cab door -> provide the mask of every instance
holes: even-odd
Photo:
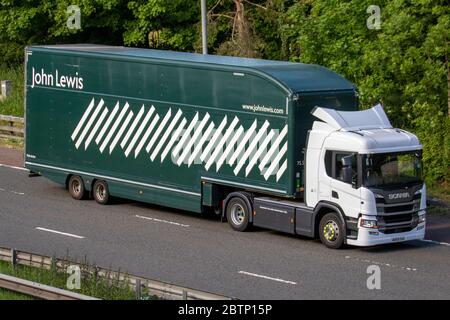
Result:
[[[337,151],[333,151],[331,155],[331,174],[332,174],[330,186],[331,186],[331,194],[330,201],[340,206],[346,216],[357,218],[360,212],[361,204],[361,197],[360,188],[358,188],[358,170],[357,161],[358,157],[356,153]]]

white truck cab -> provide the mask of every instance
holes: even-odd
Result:
[[[306,152],[305,202],[308,207],[314,208],[323,203],[337,208],[345,218],[346,232],[345,243],[356,246],[367,246],[418,239],[424,239],[425,230],[426,188],[422,180],[422,163],[421,159],[422,147],[416,136],[403,130],[393,128],[380,104],[368,110],[348,112],[318,107],[311,112],[319,121],[314,122],[308,138]],[[341,231],[333,220],[322,222],[318,231],[323,242],[333,248],[333,242]]]

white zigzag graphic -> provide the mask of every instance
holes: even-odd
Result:
[[[88,149],[93,140],[102,154],[108,147],[110,155],[119,143],[125,157],[129,157],[132,153],[136,159],[144,148],[149,157],[149,161],[154,162],[159,156],[162,163],[170,153],[172,162],[178,166],[184,165],[202,164],[208,172],[216,163],[216,172],[220,171],[224,163],[229,165],[236,176],[241,173],[241,169],[245,166],[245,176],[247,176],[256,168],[266,181],[273,175],[278,182],[287,170],[287,124],[282,128],[280,134],[278,129],[270,129],[270,122],[266,119],[258,129],[258,122],[256,118],[247,130],[241,125],[239,117],[226,115],[217,124],[211,119],[211,115],[207,112],[202,115],[197,111],[191,120],[185,118],[181,109],[175,111],[171,108],[160,115],[153,105],[148,108],[143,104],[137,114],[130,110],[127,102],[121,109],[119,101],[111,112],[102,98],[96,105],[93,97],[73,132],[71,138],[78,150],[84,141],[84,150]]]

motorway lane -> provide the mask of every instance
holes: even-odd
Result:
[[[235,232],[227,225],[212,218],[203,218],[193,214],[140,203],[124,201],[108,206],[101,206],[92,201],[74,201],[65,189],[41,177],[28,179],[27,172],[0,167],[0,245],[47,255],[65,256],[68,252],[71,258],[82,259],[104,267],[110,267],[134,274],[243,299],[402,299],[425,298],[450,299],[450,246],[432,244],[419,241],[362,249],[328,250],[317,241],[264,230],[243,233]],[[379,265],[381,270],[381,290],[367,290],[367,267],[373,264]],[[78,238],[37,230],[37,226],[83,237]]]

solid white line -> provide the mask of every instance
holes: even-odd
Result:
[[[450,246],[450,243],[441,242],[432,240],[422,239],[424,240],[420,240],[420,241],[430,243],[441,245],[448,246]]]
[[[187,228],[189,225],[179,223],[166,220],[159,219],[155,218],[146,217],[144,216],[136,215],[135,217],[142,219],[158,222],[174,225]]]
[[[94,173],[81,171],[70,169],[58,167],[45,165],[31,162],[26,162],[26,164],[46,168],[61,171],[65,173],[76,173],[81,175],[92,176],[99,178],[121,182],[136,185],[147,187],[179,193],[187,194],[199,197],[202,194],[193,192],[172,188],[165,187],[157,185],[122,179],[109,176],[101,175]]]
[[[90,103],[88,107],[84,113],[81,119],[73,133],[71,137],[72,140],[74,141],[86,119],[92,110],[94,106],[94,98],[93,98]]]
[[[132,110],[131,109],[128,115],[118,132],[116,136],[111,144],[109,148],[109,153],[111,154],[113,151],[116,145],[120,139],[134,114]]]
[[[141,136],[144,129],[151,117],[155,109],[153,105],[152,105],[150,109],[147,113],[131,141],[127,148],[125,154],[127,158],[129,155],[137,142],[137,141]],[[159,117],[157,114],[156,116],[153,120],[153,122],[158,121]]]
[[[29,171],[29,169],[21,167],[14,166],[2,164],[0,164],[0,167],[4,167],[17,170],[25,171]]]
[[[237,273],[242,274],[265,279],[288,284],[295,285],[298,283],[296,282],[280,279],[281,278],[275,278],[262,275],[257,274],[244,271],[240,271]]]
[[[259,190],[263,190],[273,192],[284,194],[288,193],[284,190],[274,189],[272,188],[258,187],[253,184],[253,185],[226,180],[217,179],[203,176],[202,175],[201,179],[207,181],[213,182],[217,182],[221,184],[227,184],[235,186],[245,187],[249,189]]]
[[[52,233],[58,234],[75,238],[80,239],[84,239],[85,237],[73,234],[62,232],[50,229],[40,227],[36,227],[35,229]]]
[[[99,134],[95,140],[96,144],[99,144],[104,135],[109,127],[113,119],[117,113],[119,109],[119,101],[114,108],[113,110]]]
[[[144,113],[145,111],[145,107],[143,104],[142,106],[136,117],[132,123],[131,127],[130,127],[120,145],[122,149],[124,149],[128,141],[131,136]]]
[[[154,150],[150,157],[151,161],[154,161],[162,147],[171,133],[174,127],[178,121],[182,114],[182,112],[179,108],[175,116],[172,120],[168,127],[165,131],[161,139]],[[171,116],[171,110],[170,108],[157,130],[158,136],[170,118]]]
[[[103,142],[100,148],[100,152],[103,153],[104,149],[105,149],[109,142],[119,125],[126,113],[129,107],[129,105],[127,102],[117,118],[107,136]]]

